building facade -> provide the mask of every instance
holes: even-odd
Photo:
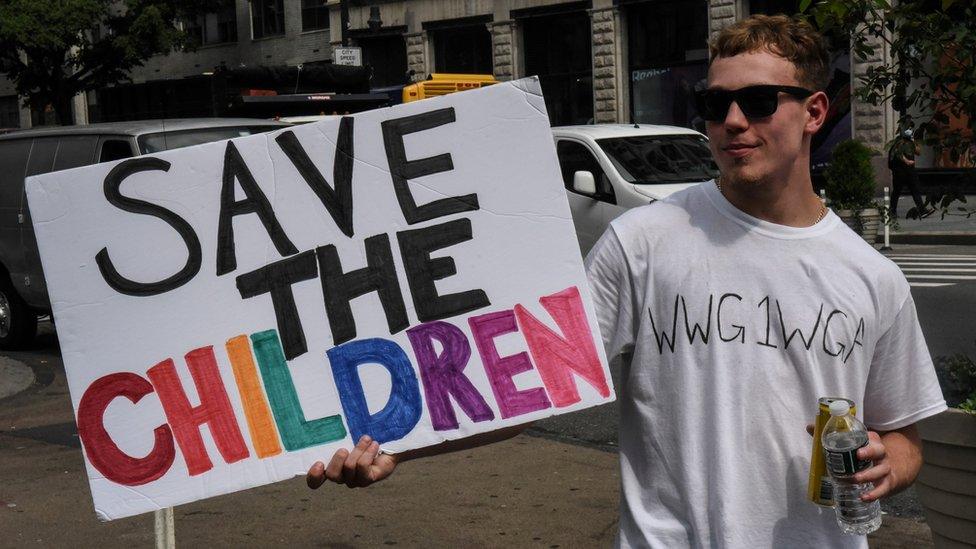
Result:
[[[345,9],[338,0],[237,0],[234,7],[186,25],[202,45],[195,51],[173,53],[151,59],[131,74],[134,83],[184,79],[209,73],[220,67],[302,65],[331,63],[333,48],[344,45],[361,47],[363,60],[372,70],[371,85],[376,88],[403,85],[434,72],[490,73],[502,81],[536,74],[540,79],[553,125],[618,122],[659,123],[704,128],[692,105],[692,91],[703,85],[707,70],[707,39],[714,32],[753,13],[794,13],[801,0],[346,0]],[[851,83],[856,76],[882,60],[886,52],[880,47],[877,60],[852,64],[848,52],[835,52],[835,79],[828,91],[837,107],[814,146],[814,164],[825,162],[834,143],[855,136],[879,151],[894,133],[894,112],[852,100]],[[44,119],[21,110],[8,82],[0,82],[0,127],[24,126]],[[76,121],[98,120],[99,107],[95,93],[75,101]],[[343,32],[344,10],[348,22]]]

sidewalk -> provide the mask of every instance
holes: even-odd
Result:
[[[33,371],[27,366],[20,362],[6,357],[0,356],[0,400],[9,396],[17,394],[30,386],[34,382],[35,378]]]
[[[898,230],[890,232],[890,239],[893,244],[971,245],[976,245],[976,214],[970,217],[951,215],[941,218],[941,212],[937,212],[924,219],[906,219],[904,214],[914,206],[910,195],[901,197],[899,201],[899,207]],[[951,206],[953,209],[959,206],[976,209],[976,196],[967,196],[967,203],[954,202]],[[878,242],[883,242],[883,233],[879,231]]]

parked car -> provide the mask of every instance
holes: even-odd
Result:
[[[654,125],[603,124],[552,127],[559,163],[581,249],[584,256],[600,237],[611,221],[628,209],[649,203],[696,184],[714,179],[719,174],[705,136],[688,128]]]
[[[259,133],[287,126],[277,122],[253,119],[223,119],[213,118],[124,122],[22,130],[0,135],[0,349],[18,348],[29,342],[35,334],[38,315],[49,314],[51,309],[24,190],[25,177],[214,141]]]

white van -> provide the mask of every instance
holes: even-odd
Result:
[[[50,313],[50,305],[24,189],[26,177],[214,141],[249,135],[287,127],[282,123],[253,119],[217,118],[137,121],[19,130],[3,134],[0,138],[0,350],[21,348],[35,336],[37,316]]]
[[[661,199],[676,191],[717,178],[718,169],[712,158],[706,136],[691,129],[671,126],[623,124],[552,127],[559,162],[580,246],[585,256],[605,230],[610,221],[628,209]]]

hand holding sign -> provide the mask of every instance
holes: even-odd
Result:
[[[379,451],[401,452],[431,447],[605,402],[613,396],[538,83],[526,80],[275,132],[30,178],[28,197],[50,293],[96,509],[105,520],[122,517],[289,478],[327,455],[336,458],[311,470],[310,485],[324,477],[359,486],[388,476],[397,460]]]
[[[326,467],[322,462],[316,462],[310,469],[307,476],[307,482],[310,488],[316,489],[324,483],[326,479],[350,487],[364,487],[384,479],[392,473],[398,463],[398,459],[395,455],[381,454],[379,444],[367,435],[363,435],[352,451],[341,449],[336,452]]]

